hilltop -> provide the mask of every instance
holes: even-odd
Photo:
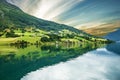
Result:
[[[68,26],[63,24],[59,24],[54,22],[41,19],[35,17],[31,15],[24,13],[22,10],[15,6],[6,2],[5,0],[0,0],[0,31],[4,30],[5,28],[12,27],[22,28],[29,27],[34,27],[38,28],[42,30],[49,31],[57,31],[55,32],[65,29],[75,32],[83,32],[81,31],[70,26]]]
[[[22,11],[22,10],[15,6],[6,2],[5,0],[0,0],[0,44],[15,44],[19,45],[20,44],[24,45],[29,44],[40,44],[48,42],[52,43],[53,42],[67,42],[71,43],[75,42],[80,43],[80,42],[85,43],[107,43],[110,42],[106,39],[101,38],[90,35],[82,31],[67,25],[57,23],[50,21],[45,20],[37,18],[26,13]]]

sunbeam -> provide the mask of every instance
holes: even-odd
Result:
[[[64,24],[65,24],[79,28],[83,28],[84,25],[84,28],[94,27],[95,26],[99,26],[101,24],[108,23],[112,21],[116,21],[120,20],[120,1],[118,0],[33,0],[7,0],[8,2],[17,6],[23,10],[23,11],[27,13],[35,16],[39,18],[40,18],[57,22]]]

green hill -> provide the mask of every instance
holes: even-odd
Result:
[[[4,0],[0,0],[0,31],[1,31],[8,27],[18,27],[22,28],[27,27],[35,27],[40,29],[42,30],[49,31],[53,30],[51,31],[59,31],[65,29],[75,32],[79,33],[80,32],[85,33],[81,31],[70,26],[65,25],[63,24],[59,24],[54,22],[43,20],[27,14],[25,13],[17,7],[8,3]]]
[[[92,43],[101,42],[106,43],[107,41],[106,39],[98,38],[99,37],[94,37],[82,31],[77,29],[70,26],[65,25],[63,24],[59,24],[54,22],[41,19],[35,17],[25,13],[20,9],[17,7],[13,5],[8,3],[4,0],[0,0],[0,44],[17,43],[15,44],[28,43],[37,44],[43,42],[53,42],[57,41],[66,42],[72,43],[70,42],[79,42],[88,43],[86,42]]]

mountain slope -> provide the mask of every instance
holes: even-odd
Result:
[[[4,0],[0,0],[0,31],[4,30],[6,27],[20,27],[22,28],[30,26],[28,27],[34,27],[47,31],[52,31],[50,30],[57,31],[65,29],[75,32],[79,33],[80,32],[85,33],[81,31],[72,27],[62,24],[60,24],[53,22],[40,19],[32,16],[25,13],[17,7],[8,3]]]
[[[73,27],[62,24],[59,24],[51,21],[43,20],[27,14],[22,11],[22,10],[15,6],[6,2],[5,0],[0,0],[0,43],[5,44],[19,45],[36,44],[43,44],[45,42],[52,42],[56,41],[67,42],[75,42],[92,43],[112,43],[109,40],[98,37],[93,36],[86,33]]]
[[[110,33],[103,38],[105,38],[115,41],[120,41],[120,29],[119,29],[115,31]]]

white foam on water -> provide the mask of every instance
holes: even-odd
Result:
[[[95,50],[97,51],[92,51],[85,54],[84,55],[69,61],[60,63],[55,65],[51,66],[36,70],[36,71],[31,72],[27,74],[22,78],[20,79],[23,80],[120,80],[120,76],[119,78],[120,72],[120,63],[119,65],[120,57],[118,55],[114,56],[113,56],[110,54],[108,54],[112,56],[103,56],[105,57],[101,56],[92,54],[95,53],[95,54],[100,51],[101,53],[101,51],[105,53],[106,54],[107,54],[110,52],[103,48],[99,49]],[[110,53],[112,53],[111,51]]]

